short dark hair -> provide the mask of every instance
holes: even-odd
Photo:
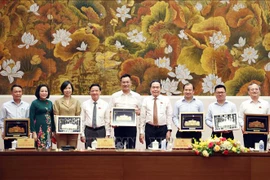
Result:
[[[190,85],[192,85],[193,90],[195,90],[195,88],[192,83],[187,83],[183,85],[183,91],[185,88],[185,86]]]
[[[35,94],[36,98],[39,99],[40,99],[40,90],[42,87],[46,87],[48,91],[48,96],[45,98],[49,98],[50,96],[50,91],[48,85],[44,84],[40,84],[36,89]]]
[[[215,90],[219,88],[224,88],[224,89],[226,93],[226,87],[224,85],[220,84],[214,87],[216,88],[213,90],[217,91]]]
[[[71,85],[72,93],[74,90],[74,88],[71,82],[69,81],[64,81],[61,86],[60,89],[63,94],[65,93],[63,92],[66,87],[70,84]]]
[[[95,83],[94,83],[90,85],[89,90],[90,92],[91,90],[91,88],[95,86],[97,86],[101,92],[101,86],[99,84]]]
[[[17,87],[21,88],[23,90],[22,86],[17,84],[13,84],[15,85],[12,85],[11,90],[12,92],[14,88]]]
[[[151,88],[153,83],[157,82],[158,83],[159,83],[161,87],[161,82],[158,80],[153,80],[150,82],[150,86],[149,87]]]
[[[131,76],[128,74],[124,74],[120,77],[120,81],[124,78],[129,77],[131,80]]]

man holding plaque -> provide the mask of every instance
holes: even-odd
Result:
[[[160,95],[161,88],[161,84],[159,81],[155,80],[150,83],[150,88],[151,96],[146,97],[143,101],[141,110],[140,123],[140,141],[143,145],[145,139],[146,143],[146,148],[148,149],[150,144],[155,140],[159,142],[159,145],[162,140],[166,138],[168,141],[171,136],[172,126],[171,128],[172,120],[172,108],[170,100],[167,96],[164,96]]]
[[[201,132],[191,131],[187,132],[181,131],[179,119],[179,116],[181,112],[204,112],[203,102],[193,96],[194,94],[194,86],[190,83],[188,83],[184,85],[183,88],[184,97],[177,101],[174,106],[173,117],[173,121],[178,130],[176,134],[176,138],[191,138],[194,143],[194,139],[198,142],[201,137],[202,133]],[[205,122],[200,122],[203,123]]]
[[[124,109],[127,108],[134,108],[135,110],[136,115],[138,116],[140,115],[141,97],[139,94],[131,90],[132,83],[131,81],[131,77],[129,74],[125,74],[121,76],[120,80],[121,86],[121,90],[112,94],[111,99],[109,105],[111,111],[114,107],[122,108]],[[136,125],[134,126],[114,126],[114,135],[116,139],[115,140],[115,147],[119,149],[123,149],[124,147],[125,142],[126,144],[126,148],[129,149],[135,149],[136,141],[137,128]]]
[[[261,140],[265,141],[264,142],[264,148],[266,151],[267,139],[267,134],[246,134],[244,128],[244,115],[247,114],[270,114],[270,110],[268,102],[260,98],[260,87],[259,85],[255,83],[251,83],[248,87],[248,93],[250,97],[251,98],[247,100],[242,102],[239,109],[239,123],[242,128],[244,144],[245,147],[249,148],[253,148],[255,147],[255,143],[257,143]]]
[[[206,117],[206,123],[213,131],[213,115],[227,113],[237,113],[237,109],[235,104],[227,100],[226,99],[226,87],[223,85],[217,85],[215,88],[215,94],[217,101],[210,104],[208,108],[208,111]],[[212,137],[216,136],[218,137],[222,137],[220,136],[227,138],[234,139],[234,136],[232,131],[222,131],[216,132],[212,131]]]
[[[87,100],[82,103],[82,110],[81,114],[82,118],[82,126],[83,128],[81,137],[81,141],[85,144],[85,148],[91,147],[92,149],[92,143],[95,139],[96,138],[104,138],[105,136],[109,137],[110,135],[110,124],[109,113],[107,113],[108,109],[108,103],[100,98],[101,90],[101,88],[99,84],[92,84],[89,88],[89,90],[91,98]]]
[[[11,142],[15,139],[4,139],[4,127],[3,129],[4,123],[4,119],[8,119],[25,118],[29,118],[29,109],[30,105],[26,102],[21,100],[22,94],[23,94],[23,90],[22,86],[15,84],[11,87],[11,94],[13,98],[12,100],[6,102],[2,105],[1,112],[0,124],[2,128],[2,137],[4,140],[4,148],[7,149],[11,148]]]

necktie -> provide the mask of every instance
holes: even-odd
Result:
[[[158,118],[157,113],[158,115],[157,108],[157,103],[156,102],[157,98],[155,96],[154,100],[153,111],[153,123],[154,125],[158,125]]]
[[[96,128],[97,124],[96,123],[96,112],[97,114],[96,106],[97,102],[94,102],[93,114],[92,123],[92,127],[95,128]]]

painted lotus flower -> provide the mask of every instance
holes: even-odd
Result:
[[[180,82],[176,81],[172,80],[172,81],[168,78],[165,80],[161,80],[161,93],[163,93],[167,95],[167,96],[171,96],[173,94],[180,94],[181,92],[177,90],[178,86],[178,83]]]
[[[209,92],[212,94],[214,93],[214,89],[216,85],[223,84],[224,84],[219,77],[213,74],[209,74],[209,75],[202,79],[204,80],[203,84],[202,82],[203,90],[204,93]]]
[[[10,84],[14,81],[14,78],[22,78],[22,77],[24,74],[24,72],[20,71],[20,65],[21,65],[19,61],[18,60],[15,64],[15,61],[11,59],[9,60],[7,60],[3,62],[2,66],[3,70],[0,73],[3,76],[7,76],[9,80]]]
[[[54,41],[53,39],[52,44],[55,44],[62,43],[60,44],[65,47],[70,44],[68,43],[73,40],[70,37],[71,33],[64,29],[60,29],[55,31],[57,32],[55,33],[53,33]]]
[[[35,40],[34,37],[30,32],[28,33],[25,32],[21,38],[21,40],[24,44],[19,45],[18,48],[21,48],[26,47],[27,50],[30,46],[31,46],[35,45],[38,41],[39,40]]]

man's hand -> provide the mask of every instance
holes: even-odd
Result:
[[[166,136],[166,140],[169,141],[171,136],[171,131],[167,131]]]
[[[80,138],[81,142],[85,143],[86,141],[86,140],[85,136],[81,136]]]
[[[140,109],[136,108],[135,111],[136,115],[139,116],[140,116]]]
[[[2,135],[2,139],[4,139],[4,132],[2,132],[1,137]]]
[[[144,138],[145,140],[144,134],[140,134],[139,139],[139,140],[143,145],[144,143]]]

